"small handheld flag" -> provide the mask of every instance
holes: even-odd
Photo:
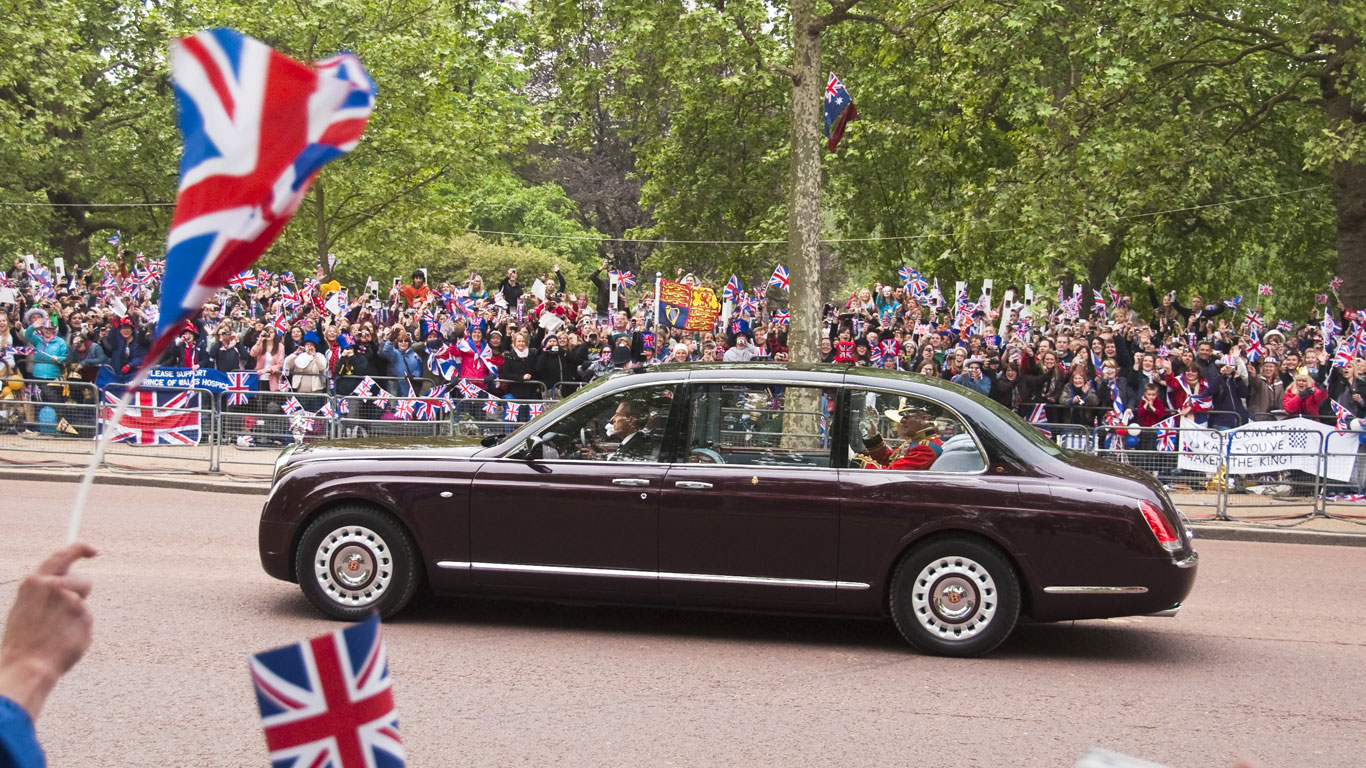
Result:
[[[790,282],[788,272],[784,266],[779,263],[776,267],[768,283],[769,287],[777,286],[783,290],[790,292]]]
[[[271,765],[330,766],[341,768],[403,765],[404,755],[392,693],[392,683],[378,614],[365,621],[304,642],[252,655],[249,663]]]

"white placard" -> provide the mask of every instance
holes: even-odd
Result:
[[[546,284],[538,278],[537,278],[530,287],[530,292],[541,301],[544,302],[546,293]]]
[[[541,314],[539,322],[540,327],[544,329],[549,333],[555,333],[565,322],[562,318],[552,312],[546,311]]]
[[[1355,433],[1341,433],[1329,426],[1301,417],[1284,421],[1253,422],[1233,430],[1221,431],[1203,428],[1188,418],[1181,419],[1178,469],[1214,474],[1225,461],[1228,474],[1260,474],[1291,470],[1298,470],[1343,482],[1351,481],[1357,456],[1359,439]],[[1326,466],[1320,466],[1325,440],[1329,451]]]

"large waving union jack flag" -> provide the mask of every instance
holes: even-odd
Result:
[[[392,694],[392,684],[378,615],[366,621],[305,642],[253,655],[249,661],[272,767],[281,768],[386,768],[404,765],[404,756]]]
[[[112,441],[130,443],[136,445],[198,445],[201,437],[200,396],[198,392],[139,391],[113,430]],[[100,428],[109,428],[113,410],[120,398],[105,390],[103,397],[107,407],[100,410]]]
[[[184,143],[176,208],[168,237],[161,313],[148,361],[157,360],[178,329],[218,290],[253,264],[289,222],[321,166],[357,146],[375,102],[375,86],[357,58],[346,53],[308,66],[290,59],[257,40],[228,29],[212,29],[178,40],[171,48],[171,69]]]

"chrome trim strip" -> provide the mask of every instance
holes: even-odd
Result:
[[[1051,594],[1084,595],[1140,594],[1148,593],[1148,588],[1143,586],[1053,586],[1044,588],[1044,592]]]
[[[1198,563],[1199,557],[1197,552],[1193,550],[1191,554],[1186,558],[1174,564],[1179,568],[1188,568],[1195,567]]]
[[[1168,618],[1169,617],[1175,617],[1178,613],[1182,606],[1180,602],[1169,608],[1164,610],[1146,614],[1147,616]]]
[[[506,572],[533,573],[640,579],[656,579],[666,581],[676,581],[798,587],[845,590],[863,590],[871,588],[869,584],[860,582],[836,581],[771,577],[662,572],[628,569],[617,569],[519,564],[453,561],[439,561],[435,564],[440,568]]]

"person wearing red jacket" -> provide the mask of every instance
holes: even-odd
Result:
[[[1316,387],[1307,370],[1301,368],[1296,372],[1291,386],[1286,390],[1283,400],[1283,407],[1289,419],[1299,416],[1311,419],[1318,420],[1320,407],[1329,394],[1323,389]]]
[[[868,457],[863,468],[877,468],[899,470],[929,470],[942,452],[942,444],[931,415],[923,409],[908,407],[895,411],[886,411],[885,415],[897,424],[897,434],[904,442],[894,450],[890,449],[876,430],[876,421],[864,441]]]
[[[1168,396],[1171,401],[1171,409],[1183,416],[1188,416],[1203,426],[1208,420],[1208,412],[1213,408],[1213,401],[1208,382],[1201,377],[1199,367],[1193,364],[1187,366],[1179,378],[1168,372],[1164,380],[1168,389]]]

